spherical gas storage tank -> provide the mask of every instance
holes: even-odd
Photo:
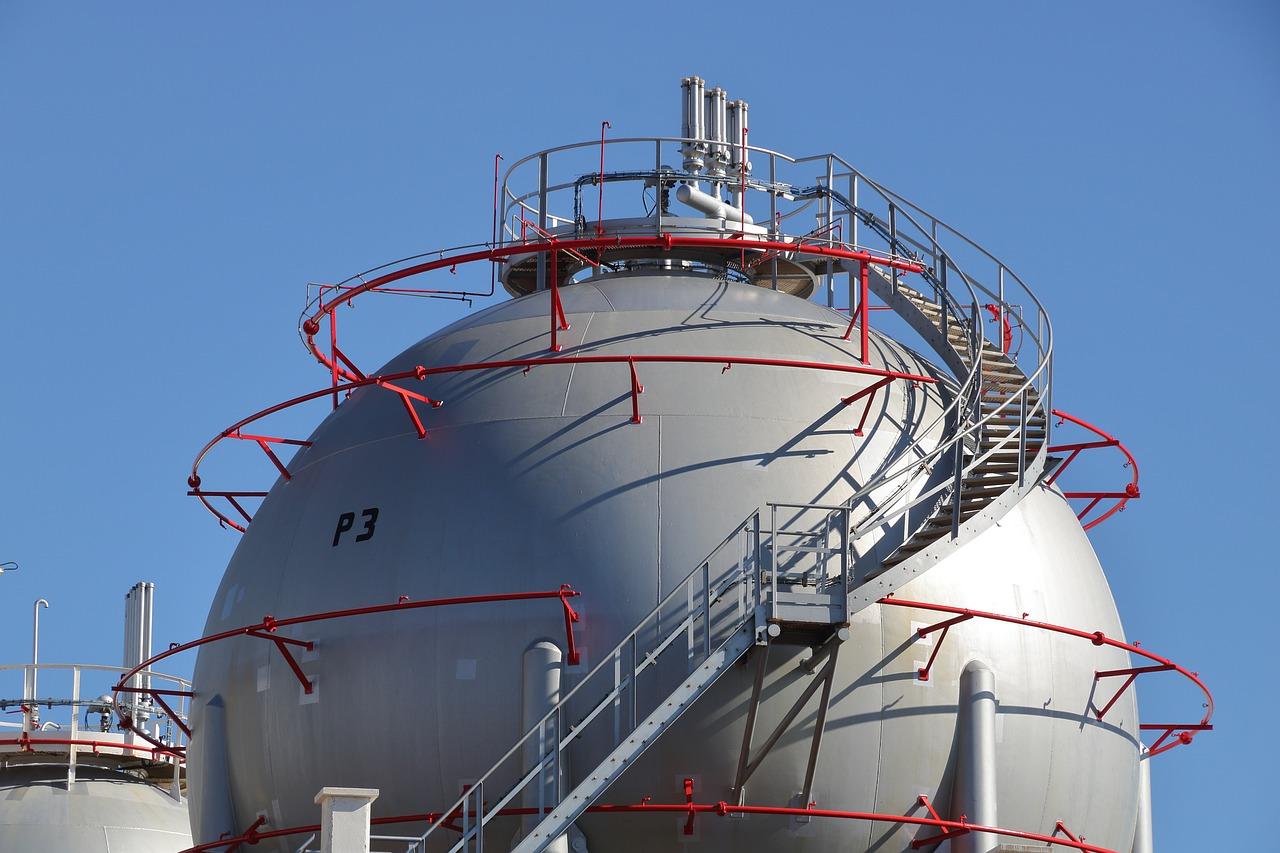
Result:
[[[445,404],[421,411],[428,437],[419,439],[398,395],[373,385],[356,389],[314,432],[255,514],[210,606],[206,635],[276,617],[411,600],[574,588],[580,661],[562,671],[568,691],[758,508],[769,525],[768,503],[840,505],[899,461],[908,445],[923,458],[942,440],[957,387],[946,370],[886,335],[871,333],[868,374],[843,369],[860,365],[857,338],[844,340],[849,318],[803,298],[689,269],[605,272],[559,289],[570,329],[559,333],[563,356],[706,356],[706,361],[641,360],[632,364],[588,361],[432,375],[414,389]],[[443,810],[510,748],[528,728],[526,651],[542,640],[566,646],[563,608],[546,599],[431,608],[299,625],[288,636],[315,643],[296,657],[313,688],[307,693],[272,643],[242,640],[203,645],[196,666],[189,761],[193,831],[198,843],[241,832],[261,815],[267,828],[315,823],[314,795],[324,786],[376,787],[375,817]],[[1122,651],[976,619],[952,626],[926,681],[918,675],[940,638],[914,632],[946,617],[912,608],[874,604],[853,614],[837,660],[809,800],[827,809],[921,815],[920,794],[943,806],[956,796],[962,674],[978,665],[996,679],[1000,825],[1042,830],[1057,821],[1086,829],[1091,842],[1122,849],[1134,838],[1139,747],[1132,691],[1100,722],[1088,716],[1094,670],[1129,665]],[[1058,491],[1039,485],[971,541],[896,591],[904,599],[996,610],[1123,635],[1106,580],[1079,523]],[[726,672],[597,802],[683,802],[685,778],[697,800],[797,806],[811,752],[814,705],[805,706],[739,791],[734,791],[760,647]],[[685,815],[594,813],[580,817],[573,839],[593,851],[653,851],[694,841],[706,850],[899,850],[937,830],[865,820],[821,820],[782,815],[701,816],[688,828]],[[482,311],[422,339],[377,372],[545,357],[552,295],[544,289]],[[801,643],[770,648],[755,731],[756,750],[812,681],[801,662],[818,652]],[[934,508],[923,504],[917,513],[856,540],[856,566],[878,566]],[[902,502],[952,476],[947,460],[934,460],[869,499]],[[568,789],[588,775],[602,733],[585,731],[562,767]],[[642,690],[659,698],[685,675],[668,661]],[[519,818],[498,818],[485,838],[503,849],[522,831]],[[262,840],[258,849],[293,850],[302,839]],[[744,355],[778,363],[720,364],[715,359]],[[580,720],[594,705],[585,694],[568,715]],[[847,406],[842,400],[879,384],[876,393]],[[802,514],[785,508],[773,531]],[[924,378],[884,380],[885,371]],[[511,779],[485,793],[495,800]]]
[[[8,853],[174,853],[192,844],[186,805],[130,772],[83,764],[77,768],[75,780],[68,785],[67,763],[41,763],[24,756],[21,763],[0,767],[0,849]]]

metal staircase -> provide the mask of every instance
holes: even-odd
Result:
[[[965,330],[953,324],[943,325],[943,308],[919,292],[899,286],[899,293],[930,323],[970,374],[978,376],[979,419],[985,419],[967,456],[978,461],[965,469],[964,477],[958,479],[948,499],[940,502],[932,517],[881,563],[883,569],[891,568],[943,538],[954,534],[959,526],[978,515],[1004,493],[1021,485],[1047,439],[1047,419],[1035,388],[1027,387],[1028,378],[1008,355],[983,337],[979,357],[974,357],[968,348],[969,337]]]
[[[753,512],[603,658],[445,812],[446,819],[434,823],[419,840],[419,850],[444,825],[463,829],[450,851],[483,850],[484,828],[505,809],[522,808],[543,816],[511,849],[524,853],[541,850],[559,836],[701,696],[752,648],[772,642],[826,643],[849,622],[845,595],[850,585],[849,508],[844,506],[771,505],[773,529],[762,537],[760,509]],[[591,767],[578,784],[566,791],[568,748],[576,742],[575,757],[591,756]],[[817,513],[820,523],[800,529],[778,527],[778,509],[789,510],[790,520]]]
[[[1031,290],[989,252],[902,197],[871,181],[835,154],[795,162],[825,161],[825,179],[805,190],[775,182],[761,186],[773,196],[818,201],[822,244],[860,249],[859,228],[881,239],[890,256],[922,265],[921,290],[905,287],[897,273],[869,262],[842,261],[844,272],[864,283],[862,305],[871,291],[919,333],[953,373],[944,410],[933,423],[916,425],[914,436],[841,506],[771,505],[767,532],[759,510],[751,514],[490,768],[419,838],[419,850],[442,828],[462,831],[448,851],[482,850],[487,828],[498,815],[523,814],[527,825],[511,849],[520,853],[540,852],[566,834],[576,820],[733,665],[755,648],[755,679],[733,793],[743,803],[748,779],[814,695],[820,696],[800,802],[810,797],[839,650],[852,615],[891,594],[988,528],[1040,482],[1048,467],[1052,334],[1047,314]],[[755,749],[754,730],[770,645],[799,642],[815,648],[807,669],[814,677],[774,731]],[[994,306],[998,320],[1017,323],[1026,344],[1012,354],[999,328],[999,346],[986,339],[982,306]],[[829,305],[835,301],[831,258],[806,259],[799,241],[794,263],[816,262],[814,277],[827,276]],[[994,279],[985,284],[961,269],[965,265],[994,265]],[[851,242],[830,239],[832,224],[847,215]],[[836,179],[850,182],[847,196],[833,190]],[[541,189],[536,210],[546,211],[546,189]],[[579,767],[568,773],[569,746]],[[655,225],[660,236],[664,221],[659,210]]]
[[[977,304],[964,323],[946,318],[945,293],[936,302],[876,271],[878,292],[907,319],[927,329],[929,337],[963,378],[949,412],[953,423],[942,443],[923,459],[954,460],[953,480],[922,491],[896,509],[887,503],[855,522],[857,503],[870,486],[840,506],[771,504],[769,529],[763,531],[760,509],[753,512],[488,770],[421,836],[419,849],[444,826],[462,831],[448,851],[483,851],[486,829],[494,818],[518,808],[525,815],[541,815],[510,848],[517,853],[538,853],[569,831],[574,822],[727,671],[753,648],[762,646],[734,792],[740,801],[745,797],[745,782],[818,687],[822,687],[817,719],[824,722],[840,642],[846,638],[850,616],[887,595],[1007,511],[1040,478],[1046,442],[1045,402],[1014,360],[982,337]],[[814,662],[826,665],[761,749],[753,751],[753,733],[769,643],[802,643],[815,648]],[[878,567],[855,578],[852,547],[858,538],[930,500],[934,509]],[[824,726],[820,721],[814,728],[802,797],[809,797]],[[576,742],[575,759],[587,758],[590,770],[572,775],[582,781],[567,790],[568,748]],[[892,465],[875,487],[909,471],[906,486],[918,479],[920,467]]]
[[[1046,464],[1047,402],[1013,358],[984,338],[978,301],[965,313],[946,291],[945,279],[924,276],[936,289],[932,299],[874,268],[871,288],[924,336],[960,378],[946,413],[948,427],[937,447],[925,453],[913,443],[890,462],[885,472],[840,506],[770,504],[770,526],[764,532],[760,509],[751,514],[452,805],[419,839],[419,849],[444,826],[462,831],[448,851],[483,851],[486,826],[513,809],[534,817],[511,849],[517,853],[538,853],[569,831],[575,821],[726,672],[753,648],[761,647],[734,794],[742,802],[746,781],[818,688],[822,688],[802,797],[810,796],[838,652],[852,615],[891,593],[997,520],[1038,482]],[[758,750],[753,748],[754,721],[770,643],[802,643],[815,648],[814,663],[826,663],[778,728]],[[905,524],[901,543],[878,566],[854,576],[853,555],[858,539],[899,519]],[[860,501],[897,479],[900,499],[884,502],[858,517]],[[951,464],[951,478],[908,495],[931,465]],[[568,748],[576,742],[574,756],[591,768],[571,775],[581,781],[568,788]],[[910,531],[905,528],[913,508],[932,504],[932,511]]]
[[[899,273],[868,263],[866,286],[925,340],[956,377],[949,404],[939,421],[944,438],[927,451],[919,438],[849,499],[850,507],[866,506],[855,518],[851,536],[856,546],[875,531],[886,535],[888,526],[899,522],[903,529],[888,539],[900,543],[868,572],[860,573],[849,595],[849,610],[854,613],[890,594],[987,529],[1037,485],[1047,470],[1052,348],[1052,334],[1047,315],[1035,295],[993,255],[900,196],[876,184],[833,155],[831,160],[847,167],[854,199],[862,188],[862,206],[823,185],[813,189],[825,201],[827,217],[843,214],[883,240],[890,254],[922,263],[923,292],[904,285]],[[1011,353],[1002,328],[997,330],[998,346],[983,331],[983,305],[990,306],[1001,326],[1018,327],[1024,344]],[[960,268],[959,257],[972,264],[994,264],[994,280],[986,285]],[[884,205],[884,216],[866,208],[868,198]],[[862,268],[846,262],[843,266],[853,280]],[[885,486],[897,483],[895,491],[884,500]],[[917,430],[926,435],[933,425]]]

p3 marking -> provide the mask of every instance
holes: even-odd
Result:
[[[361,517],[364,522],[362,531],[354,537],[356,542],[363,542],[371,539],[374,535],[380,510],[376,507],[365,508],[361,513]],[[352,530],[356,521],[356,512],[344,512],[339,515],[333,538],[332,546],[337,548],[344,534]]]

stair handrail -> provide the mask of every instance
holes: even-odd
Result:
[[[1017,275],[981,246],[905,198],[887,190],[836,155],[828,155],[848,169],[849,173],[881,196],[932,244],[931,255],[961,276],[962,282],[973,298],[973,309],[967,319],[957,310],[958,303],[932,268],[927,267],[921,276],[933,287],[940,309],[954,314],[961,323],[967,321],[972,368],[960,387],[953,403],[962,399],[981,382],[985,337],[981,332],[978,291],[995,301],[1001,312],[1013,313],[1027,329],[1020,310],[1009,304],[1002,287],[1007,273],[1037,307],[1038,330],[1043,323],[1044,335],[1027,333],[1036,345],[1038,361],[1029,375],[1013,356],[1004,359],[1027,378],[989,413],[981,413],[982,395],[979,388],[965,408],[967,426],[955,428],[951,435],[924,457],[912,459],[904,470],[885,472],[848,499],[851,506],[894,479],[921,468],[972,439],[980,444],[982,432],[1016,402],[1020,405],[1018,425],[985,452],[974,453],[967,462],[961,460],[953,482],[942,481],[890,513],[896,502],[885,503],[858,524],[864,531],[890,523],[959,482],[967,474],[1015,441],[1024,449],[1027,425],[1039,414],[1047,432],[1030,464],[1025,464],[1025,453],[1020,453],[1020,475],[1038,478],[1047,455],[1049,421],[1047,414],[1051,396],[1052,326],[1041,302]],[[939,226],[996,263],[1002,286],[995,292],[964,271],[936,237]],[[849,215],[857,217],[867,224],[889,225],[871,212],[860,207],[833,190],[826,189],[830,197],[841,204]],[[893,227],[889,241],[890,254],[921,260],[902,246],[903,235]],[[1025,403],[1028,392],[1034,392],[1037,381],[1043,381],[1045,390],[1028,411]],[[895,458],[901,459],[929,433],[925,430]],[[929,219],[931,227],[927,232],[914,218],[912,211]],[[890,283],[897,289],[897,276],[891,272]]]
[[[826,167],[817,187],[797,191],[801,195],[820,189],[828,198],[822,213],[828,225],[838,214],[865,223],[888,241],[890,254],[934,261],[923,273],[947,322],[964,328],[968,375],[957,372],[957,393],[940,415],[847,501],[852,507],[898,480],[904,483],[889,503],[881,504],[859,523],[864,532],[910,513],[945,490],[962,491],[964,477],[998,453],[1018,446],[1018,488],[1041,477],[1045,466],[1051,400],[1052,328],[1043,304],[1017,275],[982,246],[904,197],[887,189],[835,153],[798,158],[750,144],[745,151],[769,160],[769,181],[747,178],[745,188],[774,194],[796,192],[796,187],[776,180],[774,163],[801,167],[821,160]],[[619,173],[627,179],[657,178],[662,181],[715,180],[711,175],[686,175],[662,165],[664,146],[700,141],[671,136],[645,136],[568,143],[528,155],[511,163],[501,177],[501,218],[504,223],[513,211],[550,215],[549,195],[574,187],[577,183],[551,180],[550,156],[573,150],[651,146],[654,168]],[[980,304],[997,304],[1001,317],[1017,316],[1035,346],[1035,363],[1025,367],[1021,352],[1006,358],[1026,379],[1007,391],[990,411],[983,413],[983,366],[993,354],[986,351]],[[954,483],[939,483],[898,507],[900,499],[919,473],[953,457]],[[973,251],[995,263],[999,287],[988,286],[965,270],[949,246]],[[848,177],[855,197],[859,186],[867,188],[889,207],[888,222],[834,190],[835,178]],[[982,449],[984,433],[1016,409],[1018,423],[988,448]],[[540,187],[527,193],[513,191],[513,177],[527,166],[537,167]],[[1022,291],[1019,301],[1036,306],[1036,328],[1025,322],[1024,311],[1004,297],[1006,281]],[[1029,424],[1044,422],[1045,436],[1028,459],[1026,438]],[[923,456],[921,450],[941,420],[943,439]],[[960,276],[954,287],[948,285],[948,271]],[[857,235],[850,233],[847,245],[858,247]],[[955,291],[971,297],[966,307]],[[663,218],[659,210],[655,217],[660,232]],[[897,288],[897,277],[891,272],[890,286]],[[517,236],[507,231],[504,240]]]
[[[449,824],[455,815],[469,814],[468,805],[477,791],[482,792],[504,765],[529,745],[531,740],[544,737],[548,724],[555,724],[554,734],[548,736],[549,748],[539,747],[539,757],[533,767],[524,771],[493,805],[480,807],[474,830],[479,832],[503,808],[546,772],[549,760],[553,765],[553,785],[559,786],[560,765],[559,756],[579,735],[628,686],[634,687],[636,677],[649,666],[683,633],[692,630],[690,622],[700,616],[709,621],[710,604],[719,600],[735,586],[742,585],[738,596],[741,617],[715,647],[711,649],[711,625],[707,620],[703,627],[703,659],[710,657],[727,643],[752,620],[759,620],[762,610],[760,575],[762,557],[761,526],[762,510],[758,507],[750,513],[678,584],[647,614],[572,688],[444,811],[440,820],[430,825],[418,840],[421,845],[440,827]],[[564,710],[601,673],[621,659],[630,644],[635,669],[625,681],[616,675],[613,690],[608,692],[566,733],[563,721]],[[750,553],[739,559],[735,576],[712,592],[709,566],[712,561],[742,534],[750,535]],[[692,596],[695,580],[703,580],[703,607],[696,611],[692,609],[668,631],[661,628],[662,614],[680,599],[680,595]],[[638,638],[651,624],[659,627],[659,642],[640,656]],[[467,840],[465,835],[450,850],[460,850]],[[640,722],[637,712],[631,722],[633,727]]]

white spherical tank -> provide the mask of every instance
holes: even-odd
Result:
[[[377,789],[371,814],[417,851],[503,849],[517,853],[666,850],[693,841],[712,851],[1013,850],[1015,843],[1150,853],[1148,780],[1132,682],[1140,672],[1176,670],[1204,689],[1194,674],[1126,641],[1104,574],[1068,499],[1085,498],[1105,519],[1138,494],[1136,473],[1125,492],[1060,492],[1054,481],[1084,448],[1124,446],[1114,440],[1051,445],[1055,410],[1052,405],[1053,332],[1041,300],[989,252],[832,154],[797,158],[747,144],[747,105],[691,76],[682,81],[682,136],[600,139],[547,149],[494,172],[493,240],[397,261],[318,291],[300,325],[305,345],[329,372],[330,386],[238,421],[197,455],[191,493],[243,536],[209,611],[196,665],[189,756],[193,835],[208,851],[248,842],[293,851],[315,818],[321,788]],[[410,278],[484,262],[514,297],[427,336],[376,371],[364,373],[338,344],[337,312],[370,290],[463,299],[493,292],[413,286]],[[267,492],[205,486],[199,464],[223,438],[257,443],[282,475]],[[259,423],[296,404],[332,400],[332,411],[306,440],[256,432]],[[1181,744],[1210,726],[1211,698],[1202,722],[1161,734]],[[848,314],[836,310],[837,282],[848,285]],[[1157,662],[1135,670],[1130,655]]]
[[[870,480],[912,440],[931,451],[951,390],[927,383],[892,381],[873,400],[863,436],[853,434],[863,406],[841,403],[880,376],[756,365],[641,363],[641,423],[634,423],[627,365],[603,363],[509,368],[430,377],[421,390],[446,404],[424,415],[429,436],[419,439],[396,396],[377,387],[360,388],[319,427],[254,517],[213,602],[205,634],[276,617],[415,599],[574,587],[584,663],[565,671],[567,685],[615,644],[748,513],[769,501],[839,505]],[[270,643],[217,643],[202,648],[196,669],[191,752],[193,824],[199,842],[242,829],[261,814],[275,828],[315,822],[314,794],[325,785],[378,788],[375,816],[442,810],[523,733],[520,703],[523,652],[541,638],[563,643],[562,610],[551,600],[421,610],[309,625],[290,634],[316,644],[298,660],[316,688],[308,695]],[[1033,828],[1061,819],[1116,847],[1134,833],[1138,747],[1132,698],[1125,698],[1103,724],[1086,719],[1093,668],[1125,658],[1077,641],[1028,635],[1009,625],[957,625],[926,682],[915,677],[933,642],[911,636],[931,615],[877,604],[855,615],[839,662],[812,799],[831,808],[908,814],[922,792],[946,800],[954,783],[958,677],[973,659],[989,664],[1000,688],[1000,778],[1000,821]],[[847,320],[806,300],[708,275],[608,274],[560,290],[571,329],[561,334],[566,354],[746,354],[780,360],[856,364],[856,343],[843,340]],[[966,547],[900,591],[905,598],[1021,611],[1121,634],[1106,582],[1079,525],[1059,494],[1042,488]],[[691,776],[702,799],[730,799],[752,683],[752,666],[725,674],[601,801],[679,800],[681,779]],[[489,309],[430,336],[390,362],[380,375],[433,365],[520,359],[543,354],[550,296],[545,290]],[[854,821],[800,823],[779,815],[703,821],[697,832],[716,849],[895,849],[927,831]],[[579,822],[591,850],[663,850],[684,836],[670,816],[589,814]],[[795,805],[810,748],[807,734],[782,738],[747,786],[749,802]],[[770,659],[758,729],[767,733],[806,683],[795,678],[803,647],[781,647]],[[888,337],[872,335],[872,368],[936,377],[942,372]],[[857,559],[879,562],[903,540],[891,526]],[[943,466],[914,477],[909,492],[949,475]],[[493,829],[509,841],[518,821]]]
[[[186,805],[150,783],[130,773],[104,767],[80,766],[75,781],[69,783],[66,763],[28,763],[0,768],[0,848],[6,851],[56,851],[74,853],[175,853],[191,844]]]

